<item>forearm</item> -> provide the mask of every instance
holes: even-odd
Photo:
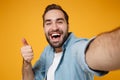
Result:
[[[91,43],[86,53],[86,60],[88,64],[92,69],[101,70],[108,71],[118,69],[120,69],[120,27],[110,32],[103,33],[99,35],[98,34],[98,38],[97,36],[96,39],[92,42]]]
[[[31,63],[29,63],[23,60],[23,65],[22,72],[23,80],[34,80],[34,75],[32,70],[32,66]]]

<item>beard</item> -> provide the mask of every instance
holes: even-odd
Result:
[[[58,48],[62,47],[62,46],[66,40],[68,36],[68,29],[65,33],[61,30],[56,30],[58,31],[49,31],[48,34],[49,35],[45,34],[47,42],[54,48]],[[57,42],[53,42],[50,38],[49,36],[53,33],[55,32],[60,33],[61,37],[60,35],[60,40]]]

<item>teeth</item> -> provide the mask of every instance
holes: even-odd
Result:
[[[52,37],[61,35],[59,34],[52,34]]]
[[[52,39],[59,38],[60,36],[60,34],[53,33],[51,36]]]

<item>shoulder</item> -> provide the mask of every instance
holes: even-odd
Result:
[[[77,48],[84,47],[86,43],[87,44],[89,41],[89,39],[85,38],[77,38],[72,45],[72,47]]]
[[[81,53],[81,51],[84,55],[86,51],[89,46],[89,45],[92,41],[93,40],[95,39],[93,38],[89,39],[85,38],[77,38],[71,46],[72,47],[70,47],[73,52]]]
[[[44,48],[43,53],[53,49],[50,45],[48,45]]]

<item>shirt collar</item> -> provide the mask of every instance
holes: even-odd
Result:
[[[73,43],[75,38],[76,38],[72,32],[69,32],[69,36],[68,37],[62,46],[63,51],[65,49]]]

